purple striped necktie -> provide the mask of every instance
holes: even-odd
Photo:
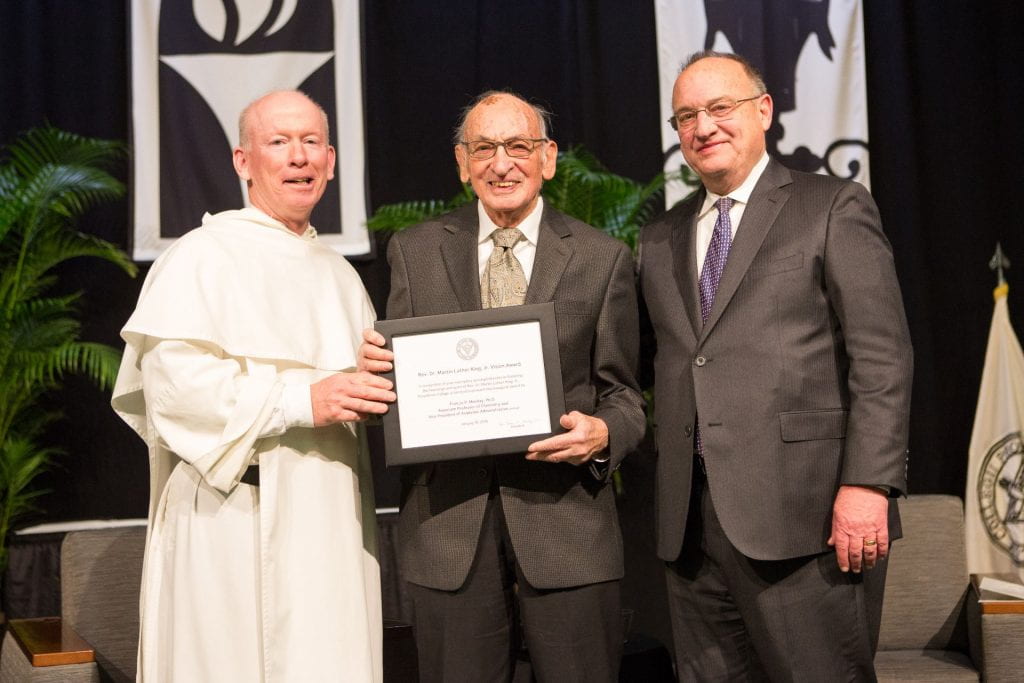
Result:
[[[706,322],[710,313],[718,286],[728,255],[732,239],[732,232],[729,212],[734,200],[727,197],[722,197],[715,204],[719,212],[714,228],[712,237],[707,251],[699,280],[700,300],[702,321]]]
[[[710,313],[732,241],[732,233],[729,212],[734,200],[727,197],[722,197],[715,204],[719,212],[714,228],[712,238],[707,251],[699,280],[700,300],[702,321],[706,323]],[[699,424],[699,415],[695,431],[697,453],[703,458],[704,454],[703,440]]]

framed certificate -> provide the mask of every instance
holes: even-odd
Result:
[[[393,381],[397,399],[383,418],[386,462],[388,466],[527,451],[528,444],[563,431],[558,421],[565,408],[553,302],[541,304],[513,306],[442,315],[379,321],[374,326],[385,338],[385,346],[395,353],[393,371],[382,375]]]

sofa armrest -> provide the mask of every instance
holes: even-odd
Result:
[[[67,626],[62,625],[60,618],[13,620],[9,622],[0,653],[0,680],[36,683],[64,682],[77,683],[99,683],[100,677],[92,648]]]
[[[1024,600],[980,590],[979,584],[984,575],[972,574],[971,579],[971,589],[968,604],[969,628],[979,631],[978,643],[972,642],[972,655],[981,670],[983,680],[988,682],[1019,681],[1024,670],[1024,650],[1021,646],[1024,641]],[[1021,582],[1013,577],[995,574],[992,577]],[[979,650],[980,660],[974,653],[975,647]],[[972,628],[971,619],[975,622]],[[975,635],[972,631],[972,641]]]

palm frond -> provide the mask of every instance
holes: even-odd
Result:
[[[370,230],[379,231],[396,231],[445,213],[448,209],[448,202],[435,199],[395,203],[381,206],[367,222],[367,226]]]
[[[475,196],[469,184],[463,184],[462,190],[459,194],[447,201],[434,199],[430,200],[418,200],[382,205],[367,222],[367,227],[374,231],[397,231],[416,224],[447,213],[475,199]]]
[[[72,341],[63,344],[37,349],[21,349],[11,355],[11,364],[14,370],[11,374],[12,379],[23,381],[28,387],[51,388],[67,373],[77,373],[86,375],[102,389],[106,390],[112,387],[118,370],[121,355],[118,350],[103,344]]]
[[[32,175],[37,168],[48,163],[65,163],[102,168],[108,168],[125,155],[127,148],[123,142],[86,137],[48,125],[29,130],[11,143],[6,150],[11,159],[11,165],[23,175],[27,176]]]
[[[48,491],[31,487],[36,478],[47,470],[52,459],[62,452],[56,448],[45,448],[37,446],[32,439],[22,436],[7,436],[0,445],[0,482],[4,483],[0,491],[0,534],[4,540],[15,519],[37,509],[34,501]],[[6,565],[7,553],[7,544],[5,539],[0,545],[0,569]]]
[[[581,147],[574,147],[560,154],[555,177],[544,186],[544,199],[564,212],[603,230],[634,247],[640,227],[662,208],[659,199],[666,183],[664,174],[659,174],[645,184],[610,172],[588,151]]]
[[[0,241],[12,230],[18,230],[24,239],[31,239],[38,230],[54,221],[72,219],[97,203],[122,196],[124,185],[105,170],[124,154],[123,143],[82,137],[50,127],[32,129],[19,137],[7,148],[0,172]]]
[[[8,483],[7,495],[11,497],[35,497],[39,492],[27,492],[26,490],[35,478],[44,471],[45,466],[52,457],[60,453],[60,449],[53,447],[40,447],[34,444],[30,439],[18,436],[14,436],[7,440],[0,451],[0,473]]]
[[[112,263],[134,277],[138,268],[117,246],[74,229],[75,220],[96,204],[122,196],[125,188],[107,169],[124,155],[123,143],[87,138],[46,126],[23,134],[0,154],[0,572],[6,559],[5,535],[17,518],[30,510],[41,491],[33,488],[33,481],[60,451],[36,445],[45,426],[59,417],[59,412],[44,409],[42,399],[68,373],[83,373],[103,389],[109,389],[115,380],[120,358],[120,351],[106,345],[81,341],[77,305],[80,293],[54,295],[49,292],[56,283],[55,267],[67,260],[80,257],[100,258]]]
[[[113,263],[133,277],[137,272],[137,267],[123,251],[111,243],[93,236],[64,228],[45,231],[26,255],[22,265],[21,279],[31,281],[39,278],[61,263],[75,258],[86,257],[98,258]]]

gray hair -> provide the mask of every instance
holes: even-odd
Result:
[[[720,52],[712,50],[702,50],[689,55],[683,64],[680,69],[680,74],[697,62],[709,58],[717,58],[730,60],[740,64],[746,74],[754,85],[758,95],[766,94],[767,90],[763,77],[757,68],[748,60],[743,56],[733,53]]]
[[[541,137],[547,139],[551,124],[552,113],[541,106],[533,103],[514,91],[506,90],[488,90],[474,98],[471,102],[462,109],[453,136],[453,144],[459,144],[464,141],[467,120],[471,112],[480,104],[490,99],[500,96],[507,96],[520,100],[532,110],[539,124]]]
[[[239,146],[248,151],[250,142],[249,137],[250,120],[253,112],[258,104],[268,97],[273,95],[285,93],[293,93],[302,96],[316,107],[319,112],[325,135],[325,142],[329,144],[330,136],[328,117],[324,108],[303,91],[295,89],[283,89],[270,91],[251,101],[240,113],[238,122],[239,132]]]

